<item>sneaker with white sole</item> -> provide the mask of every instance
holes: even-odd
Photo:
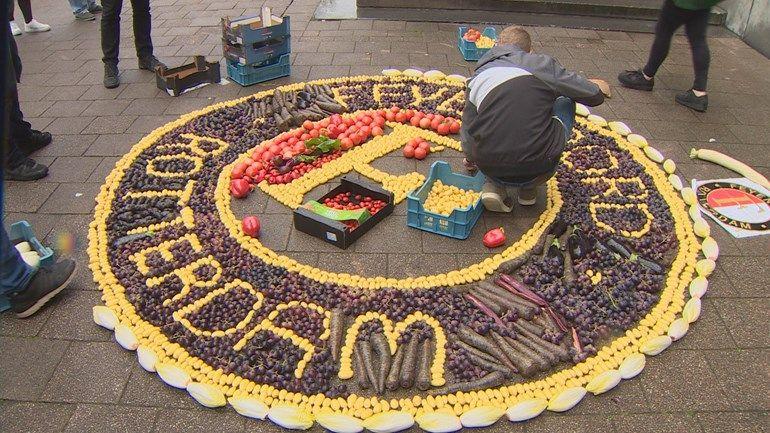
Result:
[[[482,188],[481,201],[487,211],[496,212],[508,213],[512,211],[513,207],[512,201],[505,187],[489,180],[487,180]]]
[[[29,33],[42,32],[46,32],[51,30],[50,25],[38,22],[36,19],[32,19],[30,22],[25,24],[25,32]]]
[[[22,30],[21,29],[15,22],[16,21],[10,21],[10,27],[11,31],[14,36],[17,36],[22,34]]]
[[[14,294],[10,297],[13,310],[17,317],[21,318],[25,318],[34,314],[60,292],[65,289],[72,279],[76,270],[76,263],[73,259],[64,258],[51,265],[40,267],[35,274],[30,282],[24,290]]]

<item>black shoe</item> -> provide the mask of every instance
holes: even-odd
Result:
[[[76,271],[76,261],[69,259],[63,259],[49,266],[40,267],[30,282],[25,289],[11,296],[11,300],[12,308],[17,317],[24,318],[28,317],[35,313],[60,292],[69,284]]]
[[[708,95],[696,96],[692,90],[687,91],[682,93],[675,96],[675,101],[680,104],[684,106],[700,112],[705,112],[708,107]]]
[[[103,11],[103,9],[101,5],[95,3],[91,6],[88,7],[88,11],[93,14],[95,14],[99,13]]]
[[[618,80],[623,87],[639,90],[650,91],[653,89],[654,83],[654,77],[648,80],[645,77],[641,70],[628,70],[620,73],[618,76]]]
[[[12,167],[6,167],[4,171],[5,175],[5,179],[9,180],[24,181],[34,181],[45,177],[48,173],[48,167],[38,163],[34,160],[30,158],[25,158],[21,163]]]
[[[19,149],[28,156],[37,151],[49,145],[52,141],[52,135],[48,132],[43,132],[32,129],[29,137],[24,140],[19,140],[17,144]]]
[[[120,83],[119,77],[119,73],[117,65],[109,63],[105,63],[104,68],[104,76],[103,83],[106,88],[110,89],[118,87]]]
[[[143,57],[138,59],[138,65],[139,69],[147,70],[155,73],[156,68],[164,64],[158,60],[154,55],[149,55],[151,56]]]

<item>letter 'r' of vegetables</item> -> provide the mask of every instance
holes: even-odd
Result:
[[[733,158],[716,151],[707,149],[696,149],[692,148],[690,152],[690,157],[694,159],[699,159],[715,163],[734,171],[765,188],[770,189],[770,183],[767,178],[747,165]]]
[[[242,228],[244,233],[249,236],[254,237],[258,237],[261,227],[259,219],[255,216],[246,216],[242,221]]]
[[[506,242],[506,237],[503,228],[499,227],[488,231],[483,238],[483,244],[488,248],[494,248],[498,247],[502,245]]]
[[[243,198],[247,197],[251,190],[251,186],[247,180],[243,179],[232,179],[230,185],[230,191],[233,197],[238,198]]]

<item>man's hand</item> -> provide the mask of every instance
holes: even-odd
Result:
[[[605,81],[601,79],[594,78],[587,80],[597,85],[602,93],[608,98],[612,97],[611,96],[611,90],[609,84]]]

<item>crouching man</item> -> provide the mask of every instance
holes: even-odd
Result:
[[[554,173],[573,127],[576,101],[591,107],[602,104],[609,87],[601,80],[590,80],[565,69],[550,55],[533,53],[531,37],[524,28],[511,26],[504,29],[498,37],[498,45],[494,47],[479,60],[474,74],[468,82],[461,132],[462,146],[467,158],[466,166],[474,164],[487,178],[482,195],[482,201],[486,209],[497,212],[510,212],[514,205],[508,193],[510,188],[518,188],[518,202],[522,205],[533,205],[536,201],[536,187],[549,179]]]

